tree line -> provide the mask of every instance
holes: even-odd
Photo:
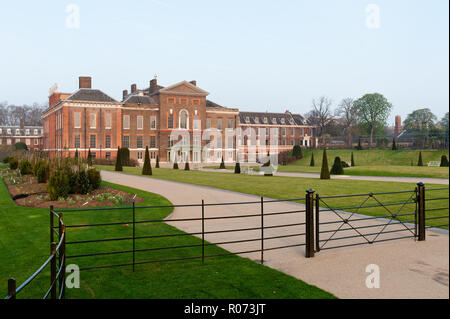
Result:
[[[0,126],[16,126],[20,125],[20,119],[23,117],[24,125],[31,126],[42,126],[42,113],[47,107],[47,105],[38,103],[34,103],[31,105],[12,105],[5,102],[0,102]]]
[[[394,135],[391,127],[389,127],[387,122],[393,107],[391,103],[381,94],[377,93],[367,94],[358,99],[350,98],[345,98],[341,100],[335,109],[332,108],[333,103],[331,99],[325,96],[312,100],[312,110],[306,116],[310,123],[318,127],[318,135],[322,142],[328,137],[345,137],[347,146],[351,146],[354,137],[363,136],[368,136],[370,148],[374,145],[374,136],[380,136],[385,137]],[[409,114],[403,122],[403,130],[407,130],[409,135],[417,140],[417,146],[426,147],[432,141],[438,139],[448,145],[448,136],[449,132],[448,119],[448,113],[439,121],[429,108],[422,108],[416,110]]]

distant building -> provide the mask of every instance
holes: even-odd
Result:
[[[42,136],[43,132],[43,126],[25,126],[22,118],[19,126],[0,126],[0,145],[13,145],[16,143],[22,142],[26,144],[29,150],[41,150],[43,146]]]

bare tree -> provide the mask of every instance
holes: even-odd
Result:
[[[351,149],[352,143],[352,136],[354,129],[357,124],[357,109],[354,103],[354,98],[344,98],[340,103],[338,108],[335,110],[335,115],[340,117],[342,121],[347,138],[347,144]]]
[[[326,128],[333,120],[332,114],[330,109],[332,102],[328,97],[322,96],[317,100],[313,98],[312,104],[313,108],[307,115],[308,119],[310,123],[319,127],[319,131],[321,136],[326,133]]]
[[[18,106],[14,105],[10,105],[6,102],[2,102],[0,105],[0,125],[15,126],[20,125],[20,119],[22,118],[25,125],[32,126],[38,126],[42,125],[42,112],[48,107],[44,104],[35,103],[31,106],[27,105]]]

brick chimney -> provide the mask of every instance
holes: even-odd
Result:
[[[402,131],[402,124],[401,117],[402,116],[399,115],[395,116],[394,135],[396,139],[400,134]]]
[[[92,81],[91,77],[86,77],[80,76],[79,79],[79,87],[80,89],[84,88],[87,89],[91,89],[92,87]]]
[[[128,90],[123,90],[123,99],[125,99],[128,94]]]
[[[191,84],[195,86],[197,86],[197,81],[195,80],[189,82],[191,83]]]
[[[24,121],[23,117],[20,117],[20,129],[23,129],[24,127]]]
[[[155,93],[157,90],[157,81],[156,77],[150,81],[149,94]]]
[[[131,87],[131,93],[135,93],[137,90],[137,85],[136,84],[132,84]]]

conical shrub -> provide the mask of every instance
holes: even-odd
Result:
[[[314,153],[312,152],[310,163],[310,167],[314,167],[315,166]]]
[[[321,170],[320,179],[330,179],[330,174],[329,170],[327,157],[326,150],[325,148],[323,151],[322,167]]]
[[[151,166],[149,153],[148,146],[146,146],[145,155],[144,163],[142,171],[142,175],[152,175],[152,170]]]
[[[226,169],[224,161],[224,158],[222,157],[221,163],[219,168],[222,169]]]
[[[396,142],[394,137],[393,139],[392,146],[392,150],[397,150],[397,147]]]
[[[92,160],[92,156],[90,148],[89,148],[88,152],[88,156],[87,161],[89,167],[91,167],[93,164]]]
[[[352,167],[356,166],[355,163],[354,159],[354,155],[352,151],[351,156],[351,165]]]
[[[156,163],[155,168],[160,168],[159,161],[159,156],[157,155],[156,159]]]
[[[417,166],[423,166],[422,154],[423,153],[419,152],[419,157]]]
[[[336,157],[334,161],[334,163],[330,172],[330,174],[336,175],[340,175],[344,174],[344,170],[342,166],[342,162],[340,158],[341,157]]]
[[[235,168],[234,173],[236,174],[240,174],[241,172],[240,165],[241,164],[237,161],[235,165]]]
[[[185,171],[189,171],[190,169],[190,168],[188,160],[185,164],[185,168],[184,169]]]
[[[173,166],[173,169],[178,169],[178,165],[176,157],[175,158]]]
[[[118,147],[117,155],[115,165],[115,171],[123,171],[121,156],[121,154],[120,147]]]
[[[448,159],[446,155],[442,155],[441,158],[440,168],[441,167],[449,167],[449,163]]]

